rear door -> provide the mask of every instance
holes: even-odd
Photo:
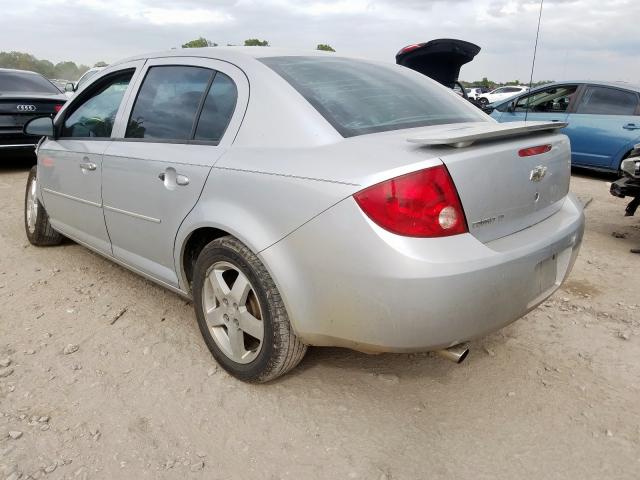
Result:
[[[196,203],[212,167],[228,147],[237,133],[248,98],[248,82],[240,70],[226,63],[208,59],[174,58],[149,60],[135,88],[137,95],[131,97],[116,139],[105,154],[103,165],[103,197],[105,218],[115,257],[144,273],[172,286],[179,286],[174,263],[174,242],[180,224]]]
[[[46,141],[40,146],[38,164],[38,178],[42,193],[42,197],[53,227],[61,232],[106,254],[112,253],[103,217],[101,192],[102,154],[110,143],[114,124],[122,109],[123,101],[129,92],[130,83],[142,62],[131,62],[112,72],[92,85],[69,105],[56,125],[57,137]]]
[[[638,93],[631,91],[608,86],[590,85],[585,88],[576,108],[575,113],[571,113],[568,117],[569,126],[563,131],[571,138],[572,154],[572,162],[577,165],[613,170],[617,170],[622,156],[633,148],[634,144],[640,140],[640,116],[638,116]]]

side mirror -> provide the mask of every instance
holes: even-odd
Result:
[[[495,109],[495,107],[489,105],[485,105],[487,106],[482,107],[482,111],[487,114],[492,114]]]
[[[27,135],[38,136],[54,136],[54,130],[53,119],[48,116],[44,116],[40,117],[33,118],[26,122],[23,128],[23,132]]]
[[[69,82],[65,84],[65,89],[64,87],[65,92],[71,92],[69,93],[75,92],[76,88],[74,84],[71,82]]]

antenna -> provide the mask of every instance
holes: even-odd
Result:
[[[538,23],[535,43],[533,57],[529,87],[529,91],[531,90],[535,64],[538,43],[540,28],[543,5],[544,0],[540,0],[540,6]],[[525,110],[525,118],[524,120],[526,123],[529,109],[530,94],[527,99]]]

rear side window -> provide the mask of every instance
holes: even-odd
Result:
[[[128,123],[125,137],[130,138],[158,139],[173,140],[187,140],[192,138],[193,127],[204,95],[215,72],[206,68],[187,66],[158,66],[150,68],[141,86]]]
[[[72,105],[62,127],[61,137],[96,138],[106,138],[111,136],[116,115],[134,72],[130,70],[109,77],[97,85],[87,96],[83,96],[79,102]]]
[[[221,139],[228,125],[234,111],[237,99],[237,90],[233,81],[225,74],[218,72],[215,76],[214,80],[207,95],[197,126],[194,139],[198,140],[219,142]]]
[[[330,57],[266,57],[259,60],[280,75],[295,89],[344,137],[348,137],[370,133],[424,126],[466,122],[476,122],[487,121],[487,116],[460,97],[452,95],[442,87],[435,85],[425,77],[406,68],[393,65],[385,65],[350,59]]]
[[[638,96],[634,93],[613,88],[599,87],[588,87],[577,110],[577,113],[586,114],[619,115],[633,115],[637,109],[638,103]]]

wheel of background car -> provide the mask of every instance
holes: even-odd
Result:
[[[484,106],[488,104],[488,100],[484,97],[482,97],[477,100],[480,104],[482,106]]]
[[[250,249],[237,239],[228,236],[212,241],[203,249],[197,260],[194,272],[193,291],[194,303],[198,324],[205,341],[213,356],[224,369],[240,380],[252,382],[266,382],[284,374],[296,366],[304,356],[307,347],[296,336],[291,327],[280,293],[265,267]]]
[[[31,170],[28,177],[25,195],[24,210],[24,218],[26,235],[30,243],[37,246],[59,245],[64,238],[52,228],[49,222],[49,218],[43,206],[37,198],[37,168],[35,165]]]

